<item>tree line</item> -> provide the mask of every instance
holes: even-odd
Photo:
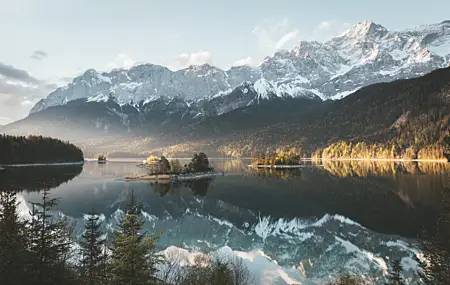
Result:
[[[449,137],[438,144],[422,145],[418,142],[413,145],[400,145],[393,142],[381,143],[367,143],[363,141],[339,141],[331,144],[323,148],[317,148],[313,151],[306,151],[299,147],[291,147],[289,146],[279,147],[272,150],[269,148],[264,152],[259,152],[255,151],[252,156],[252,164],[257,165],[292,165],[299,164],[301,158],[324,159],[376,159],[399,160],[446,160],[450,158],[450,150]]]
[[[439,144],[421,145],[418,141],[417,144],[405,146],[393,143],[375,143],[339,141],[324,148],[320,148],[315,150],[312,155],[312,158],[333,159],[385,159],[426,160],[447,160],[450,149],[448,143],[444,142]]]
[[[240,132],[233,131],[233,136],[221,138],[219,147],[219,151],[228,155],[237,156],[248,156],[256,150],[264,150],[268,147],[298,147],[305,150],[301,155],[310,156],[311,152],[319,148],[324,149],[342,141],[348,144],[364,143],[368,149],[352,154],[356,156],[365,155],[376,147],[377,151],[376,156],[386,156],[391,157],[390,148],[395,147],[396,151],[395,156],[406,156],[411,158],[426,159],[436,159],[447,158],[441,150],[445,145],[445,139],[450,133],[450,118],[448,97],[450,68],[438,70],[424,76],[416,78],[372,85],[361,89],[357,92],[341,100],[326,102],[306,108],[296,104],[297,109],[292,111],[292,118],[266,124],[262,127],[250,127]],[[247,117],[240,120],[250,121],[252,117]],[[227,132],[218,129],[217,134]],[[296,105],[295,101],[291,101],[290,105]],[[383,147],[382,153],[377,152]],[[281,108],[281,112],[288,112]],[[248,114],[258,111],[254,110]]]
[[[38,136],[12,136],[2,134],[4,135],[0,135],[0,164],[16,164],[39,163],[53,163],[76,162],[84,161],[83,152],[79,148],[72,144],[61,140],[48,137]]]

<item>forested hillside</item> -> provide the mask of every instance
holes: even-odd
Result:
[[[204,116],[199,121],[174,123],[160,118],[152,111],[147,115],[153,120],[151,124],[145,117],[138,120],[132,116],[122,119],[135,127],[128,130],[119,117],[103,126],[99,118],[116,114],[107,108],[98,109],[100,103],[91,104],[92,109],[83,109],[81,102],[74,102],[65,106],[53,107],[34,114],[25,119],[4,127],[2,131],[14,134],[28,134],[38,132],[44,134],[51,134],[74,141],[89,153],[107,152],[144,155],[150,153],[184,156],[194,152],[204,151],[211,156],[225,155],[240,156],[249,156],[258,152],[266,152],[281,147],[289,149],[294,148],[304,157],[321,156],[328,158],[373,158],[444,159],[447,146],[443,140],[449,135],[450,68],[443,68],[421,77],[372,85],[361,89],[341,100],[324,102],[301,98],[278,98],[255,105],[243,107],[217,116]],[[81,110],[87,114],[80,117]],[[72,112],[61,112],[67,109]],[[171,112],[177,110],[176,105]]]
[[[75,162],[79,162],[84,160],[82,151],[74,145],[60,140],[47,137],[37,136],[27,136],[29,137],[20,136],[0,135],[0,164],[16,164],[39,163],[54,163]]]
[[[273,148],[283,146],[296,147],[304,154],[309,156],[313,151],[328,147],[334,143],[341,143],[326,154],[330,157],[342,156],[345,148],[358,143],[364,143],[367,147],[360,147],[366,151],[373,148],[394,150],[388,154],[393,157],[404,156],[425,158],[442,156],[445,146],[444,139],[449,135],[450,68],[437,70],[420,78],[396,81],[369,86],[358,91],[342,100],[331,102],[326,102],[314,108],[301,109],[296,113],[291,115],[290,120],[286,120],[255,130],[249,129],[236,136],[236,140],[223,141],[220,150],[231,155],[248,155],[256,151],[265,151],[268,147]]]

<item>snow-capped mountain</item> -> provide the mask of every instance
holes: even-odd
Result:
[[[362,87],[375,83],[419,76],[441,67],[447,66],[450,61],[450,21],[424,26],[402,31],[390,31],[382,26],[369,21],[359,23],[343,34],[326,42],[302,41],[292,50],[282,50],[266,58],[256,67],[240,66],[225,70],[210,65],[192,66],[174,72],[165,67],[151,64],[138,65],[128,69],[120,69],[102,73],[90,69],[67,85],[56,90],[32,108],[31,113],[37,112],[51,106],[63,105],[72,100],[83,99],[90,101],[104,101],[112,96],[118,104],[148,103],[162,97],[180,97],[188,106],[194,102],[201,105],[209,101],[217,102],[213,114],[220,114],[250,104],[276,97],[302,97],[328,99],[340,99]],[[241,96],[231,95],[237,90],[241,90]],[[257,92],[246,92],[250,90]]]

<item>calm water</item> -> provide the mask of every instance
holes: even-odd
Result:
[[[148,232],[164,232],[159,244],[160,249],[168,251],[186,249],[190,252],[232,251],[243,258],[254,273],[258,283],[271,284],[290,284],[294,282],[314,282],[350,270],[367,274],[375,278],[382,278],[389,258],[401,258],[407,275],[411,277],[415,264],[411,256],[417,253],[415,239],[423,227],[430,227],[436,218],[441,192],[448,184],[448,166],[444,164],[410,164],[402,165],[391,163],[326,163],[322,165],[309,165],[299,170],[280,171],[252,170],[246,166],[250,161],[232,160],[212,160],[213,166],[226,175],[207,180],[199,180],[178,185],[168,184],[152,184],[148,182],[126,182],[120,179],[125,175],[142,174],[144,170],[136,167],[137,161],[116,161],[100,165],[94,162],[87,162],[84,166],[27,168],[7,169],[0,179],[0,188],[10,188],[20,191],[21,208],[25,216],[29,202],[38,201],[40,197],[39,189],[50,188],[52,196],[62,198],[56,210],[61,214],[81,222],[84,215],[94,207],[96,211],[102,214],[104,229],[109,238],[123,212],[132,188],[142,206]],[[83,227],[82,222],[77,223],[77,235],[81,234]]]

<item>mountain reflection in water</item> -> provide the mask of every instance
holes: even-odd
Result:
[[[143,182],[127,183],[119,179],[125,175],[139,175],[145,173],[144,169],[137,168],[135,163],[111,162],[103,165],[95,163],[87,163],[83,166],[12,168],[7,170],[0,182],[2,188],[32,191],[47,188],[56,188],[51,192],[62,198],[61,204],[70,203],[80,211],[87,212],[93,202],[103,208],[106,200],[101,198],[98,202],[95,193],[101,193],[107,197],[117,195],[119,191],[134,189],[143,192],[142,200],[150,199],[155,194],[162,197],[168,195],[183,198],[186,194],[225,202],[240,208],[250,210],[262,216],[270,216],[274,218],[300,218],[321,217],[326,214],[338,214],[352,219],[370,229],[385,233],[416,237],[423,225],[431,224],[436,215],[436,208],[443,188],[449,186],[447,176],[448,164],[438,163],[412,163],[345,161],[324,161],[322,165],[313,162],[301,169],[293,170],[258,169],[246,167],[249,161],[241,160],[213,160],[214,168],[227,174],[223,177],[188,181],[177,184],[170,183],[166,184]]]
[[[448,165],[417,163],[406,164],[396,163],[337,162],[325,161],[321,164],[309,162],[304,168],[293,170],[257,169],[247,167],[249,160],[211,160],[216,170],[225,172],[225,176],[179,183],[150,183],[146,181],[125,182],[122,178],[126,175],[142,175],[146,171],[137,167],[135,162],[109,162],[103,165],[88,162],[82,168],[38,168],[7,170],[0,184],[4,188],[28,191],[51,188],[51,196],[62,198],[56,210],[67,216],[79,220],[94,207],[104,218],[104,229],[111,237],[132,190],[141,204],[148,230],[165,232],[159,244],[163,248],[172,245],[189,249],[205,251],[216,250],[225,245],[240,251],[262,250],[282,266],[295,267],[301,266],[307,276],[320,277],[330,272],[336,272],[348,266],[377,277],[384,266],[380,260],[387,256],[409,258],[414,251],[412,241],[421,231],[424,226],[432,225],[437,215],[442,189],[448,186]],[[38,201],[41,195],[35,192],[25,193],[21,194],[25,201]],[[83,230],[81,224],[76,227],[79,235]],[[343,268],[335,266],[342,263]]]

